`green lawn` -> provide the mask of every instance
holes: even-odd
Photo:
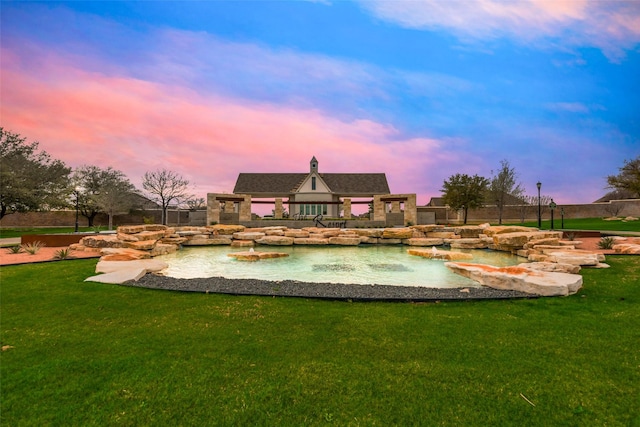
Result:
[[[1,352],[1,424],[9,426],[46,425],[340,425],[367,426],[410,425],[617,426],[640,425],[640,257],[609,256],[610,269],[584,271],[585,287],[572,297],[506,301],[427,303],[352,303],[288,298],[242,297],[167,292],[82,282],[93,273],[96,260],[78,260],[1,268],[1,345],[14,347]]]
[[[625,231],[640,232],[640,221],[631,221],[625,222],[617,220],[615,221],[606,221],[601,218],[564,219],[564,229],[560,218],[554,218],[554,229],[575,230],[587,230],[610,231]],[[543,229],[551,229],[551,224],[550,220],[543,220],[541,223]],[[521,225],[533,227],[537,227],[537,221],[531,222],[512,224],[513,225]]]

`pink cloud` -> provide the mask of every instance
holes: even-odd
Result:
[[[393,192],[420,192],[420,203],[426,203],[431,196],[438,195],[446,163],[460,161],[465,156],[453,156],[444,141],[426,138],[405,139],[393,126],[368,120],[343,121],[320,111],[246,101],[213,94],[201,94],[187,88],[85,71],[59,57],[51,56],[37,68],[29,67],[10,51],[3,50],[2,99],[1,113],[3,127],[41,143],[41,148],[73,167],[89,164],[122,170],[139,188],[143,172],[164,167],[180,173],[197,186],[197,193],[232,191],[238,172],[305,172],[313,154],[320,160],[321,170],[327,172],[386,172]]]
[[[381,18],[406,27],[433,29],[441,28],[451,30],[464,40],[483,39],[492,39],[505,36],[514,38],[523,42],[532,42],[547,38],[562,40],[561,44],[574,47],[591,46],[599,48],[612,62],[619,62],[625,55],[625,50],[633,49],[640,41],[640,8],[635,1],[612,2],[579,0],[559,0],[555,1],[541,0],[503,1],[498,0],[460,1],[443,1],[437,0],[405,1],[367,0],[361,2],[362,6]]]

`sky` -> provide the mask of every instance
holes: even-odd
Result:
[[[536,182],[542,182],[542,192],[560,204],[593,202],[607,192],[606,176],[618,173],[624,162],[640,156],[640,1],[455,0],[261,1],[70,1],[1,1],[0,126],[39,143],[41,148],[71,167],[90,165],[119,169],[140,189],[144,172],[167,168],[190,180],[192,192],[202,198],[209,192],[232,192],[238,172],[308,172],[310,158],[317,157],[320,173],[386,173],[392,193],[417,193],[419,206],[440,195],[443,182],[456,173],[491,177],[505,159],[514,170],[527,195],[537,195]]]

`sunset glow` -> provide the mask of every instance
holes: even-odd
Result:
[[[312,2],[2,2],[0,125],[24,136],[72,167],[88,164],[122,170],[139,189],[143,172],[165,167],[183,175],[201,198],[208,192],[231,192],[239,172],[307,172],[309,159],[316,155],[322,172],[386,172],[393,193],[417,193],[419,205],[439,196],[443,181],[456,172],[489,176],[505,158],[514,166],[528,194],[534,194],[537,180],[557,203],[589,203],[606,193],[606,175],[615,174],[624,161],[640,155],[640,9],[638,2],[528,1],[502,2],[486,0],[475,2],[406,1]]]

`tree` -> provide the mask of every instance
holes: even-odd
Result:
[[[443,183],[443,187],[441,191],[443,194],[443,202],[456,210],[463,209],[464,213],[464,224],[467,224],[468,210],[477,208],[482,206],[488,186],[489,182],[486,178],[475,175],[472,177],[465,174],[455,174]]]
[[[151,172],[145,172],[142,185],[145,191],[149,192],[150,198],[160,203],[162,208],[162,224],[166,225],[167,219],[167,209],[172,200],[183,200],[188,198],[187,188],[189,184],[189,180],[184,180],[182,176],[172,171],[162,169]]]
[[[109,218],[109,230],[113,225],[113,215],[120,213],[126,213],[133,207],[136,190],[124,173],[111,167],[104,169],[94,166],[83,165],[74,171],[73,180],[76,187],[76,194],[79,211],[88,219],[88,225],[92,226],[96,215],[101,212],[108,214]]]
[[[67,198],[69,194],[69,179],[70,169],[62,161],[53,159],[46,151],[37,152],[38,142],[27,143],[25,138],[18,134],[6,131],[0,126],[0,219],[11,213],[63,207],[68,206]]]
[[[524,192],[521,184],[517,182],[517,175],[514,168],[511,168],[507,160],[500,161],[501,167],[496,175],[492,170],[492,177],[489,183],[487,194],[489,204],[495,202],[498,209],[498,216],[499,224],[502,224],[502,219],[504,207],[510,200],[517,199],[521,199]]]
[[[520,213],[521,217],[520,219],[523,224],[528,217],[529,212],[535,212],[537,218],[538,200],[538,195],[532,196],[522,196],[523,204],[520,205]],[[542,209],[545,209],[550,203],[552,199],[550,196],[540,195],[540,205]]]
[[[636,197],[640,197],[640,155],[635,160],[625,160],[623,167],[619,168],[620,173],[617,175],[611,175],[607,177],[608,187],[618,190],[626,190],[632,193]]]

